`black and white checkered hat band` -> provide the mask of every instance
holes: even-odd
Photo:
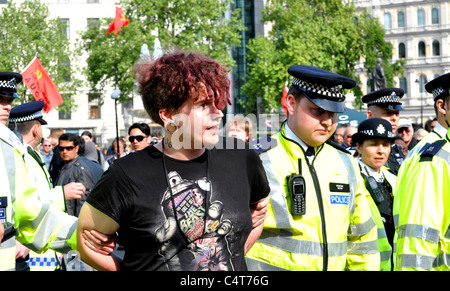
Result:
[[[437,99],[439,97],[448,95],[450,94],[443,89],[444,88],[439,87],[437,88],[432,91],[433,97],[435,99]]]
[[[13,89],[16,93],[17,89],[17,83],[15,79],[14,78],[9,81],[4,80],[0,80],[0,89],[5,89],[3,88],[9,89]]]
[[[311,92],[316,94],[321,95],[328,99],[338,99],[335,101],[341,101],[341,102],[345,100],[345,95],[344,97],[342,86],[338,86],[331,88],[325,87],[321,85],[312,83],[309,83],[303,80],[294,77],[292,83],[292,85],[298,86],[299,87],[303,90],[307,92]]]
[[[401,102],[399,96],[396,95],[395,92],[393,92],[389,95],[383,96],[371,101],[367,102],[368,105],[384,103],[394,103],[401,104]]]
[[[29,121],[34,120],[38,118],[42,118],[43,116],[42,111],[39,111],[32,114],[31,115],[14,118],[9,118],[9,122],[16,123],[20,123]]]

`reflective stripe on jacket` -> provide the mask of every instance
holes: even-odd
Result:
[[[278,145],[260,156],[269,179],[271,190],[269,208],[262,235],[248,253],[246,259],[249,270],[380,270],[380,256],[377,243],[377,229],[370,212],[363,181],[356,163],[351,156],[326,144],[319,147],[312,165],[307,162],[302,147],[284,136],[284,127],[274,138],[278,140]],[[294,173],[298,173],[298,163],[301,166],[306,188],[306,215],[293,216],[291,210],[291,197],[287,189],[286,177]]]
[[[4,125],[0,124],[0,184],[2,185],[0,197],[6,197],[7,203],[5,220],[14,224],[17,231],[16,239],[21,243],[32,250],[41,253],[50,248],[62,252],[67,252],[72,249],[76,250],[76,218],[70,216],[65,213],[50,201],[43,201],[40,197],[40,193],[31,178],[26,166],[21,152],[14,146],[8,138],[8,130]],[[2,252],[2,258],[0,258],[0,270],[5,270],[10,269],[15,263],[15,243],[8,251]],[[8,245],[2,243],[1,250]],[[12,256],[13,262],[10,261]]]
[[[396,189],[394,197],[394,217],[396,228],[394,263],[395,270],[450,270],[450,187],[450,130],[445,139],[438,140],[420,153],[413,155],[402,164],[397,180]]]

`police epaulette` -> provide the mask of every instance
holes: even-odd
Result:
[[[425,145],[421,152],[419,162],[428,161],[432,161],[433,156],[445,145],[447,141],[445,139],[441,139],[434,142],[435,143]]]
[[[348,154],[352,154],[351,153],[340,145],[335,142],[334,141],[329,139],[325,143],[339,150]]]
[[[257,151],[258,154],[261,154],[277,146],[277,144],[278,144],[276,139],[272,139],[272,138],[268,136],[266,137],[257,139],[250,142],[249,141],[250,148],[251,148]]]

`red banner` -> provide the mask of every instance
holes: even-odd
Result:
[[[43,113],[48,113],[52,109],[60,105],[63,101],[58,89],[50,77],[45,70],[41,63],[36,56],[28,66],[22,73],[23,81],[37,101],[42,100],[45,104],[43,109]]]
[[[110,32],[114,31],[115,37],[117,37],[117,34],[121,28],[127,26],[129,22],[128,18],[127,20],[123,12],[122,8],[116,7],[116,10],[115,19],[110,23],[109,28],[106,34],[107,36]]]
[[[281,103],[283,107],[286,117],[287,115],[286,100],[288,92],[288,88],[287,83],[288,85],[287,81],[284,86],[283,92],[282,94]]]

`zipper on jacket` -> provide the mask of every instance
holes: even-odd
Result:
[[[323,246],[323,271],[327,271],[328,267],[328,248],[326,226],[324,210],[321,190],[318,178],[314,166],[307,161],[306,161],[308,165],[310,172],[316,191],[318,203],[321,219],[322,224]]]

